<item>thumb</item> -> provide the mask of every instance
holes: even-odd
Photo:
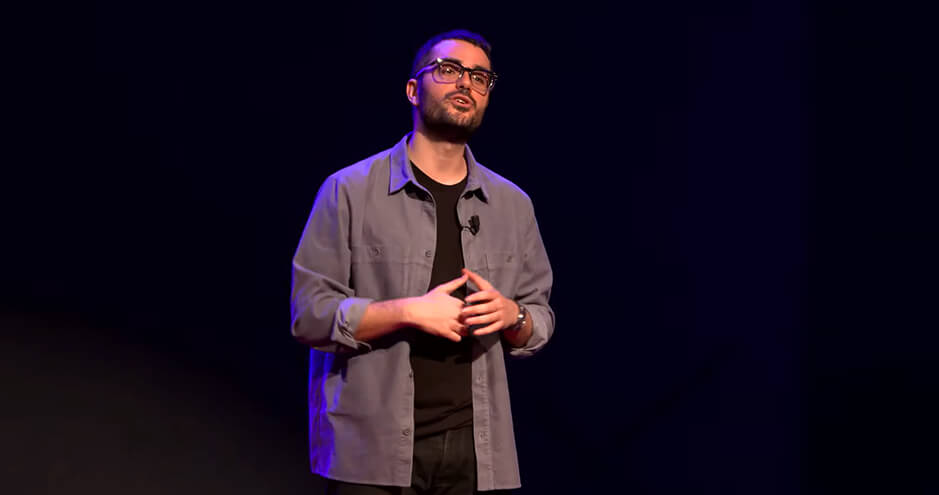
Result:
[[[479,275],[465,268],[463,270],[464,275],[469,277],[469,280],[473,282],[480,290],[489,290],[493,288],[491,284]]]
[[[467,282],[468,276],[465,274],[457,278],[443,283],[439,285],[432,290],[437,291],[442,291],[448,294],[459,288],[461,286]]]

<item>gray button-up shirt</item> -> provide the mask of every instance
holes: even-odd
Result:
[[[291,300],[292,332],[297,340],[311,347],[309,393],[311,467],[314,472],[329,478],[357,483],[404,486],[411,485],[413,449],[413,409],[414,389],[406,331],[398,331],[367,343],[354,339],[355,330],[369,302],[422,295],[427,291],[432,271],[436,234],[435,208],[428,192],[414,179],[407,153],[408,134],[392,148],[343,169],[328,177],[320,188],[293,261],[293,282]],[[478,216],[480,226],[475,234],[464,228],[462,242],[465,266],[485,278],[504,295],[527,306],[533,323],[533,335],[523,347],[513,348],[496,333],[474,338],[472,370],[473,421],[479,490],[518,488],[520,481],[503,353],[518,357],[530,356],[544,346],[554,331],[554,313],[548,304],[552,273],[529,198],[519,187],[476,162],[468,147],[464,153],[468,168],[467,187],[456,208],[461,224],[468,225],[470,217]]]

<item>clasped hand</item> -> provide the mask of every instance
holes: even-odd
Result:
[[[518,313],[518,307],[515,302],[505,297],[487,281],[477,274],[464,268],[462,276],[437,286],[424,295],[414,299],[410,307],[411,319],[415,325],[423,331],[458,342],[464,335],[468,335],[470,327],[483,325],[473,331],[473,335],[483,335],[499,331],[513,324]],[[450,294],[468,281],[476,285],[480,290],[467,296],[464,302]]]

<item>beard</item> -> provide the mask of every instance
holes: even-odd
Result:
[[[475,106],[472,111],[462,112],[447,103],[446,99],[457,93],[467,95],[469,94],[465,92],[457,91],[447,94],[443,100],[436,100],[429,96],[427,92],[423,92],[418,109],[421,119],[427,132],[440,139],[447,141],[465,143],[479,127],[482,121],[484,111]]]

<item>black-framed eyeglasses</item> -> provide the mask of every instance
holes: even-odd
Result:
[[[437,58],[426,66],[418,71],[414,76],[416,78],[428,70],[433,70],[432,76],[437,83],[453,83],[461,79],[465,73],[469,73],[470,87],[476,91],[483,95],[487,94],[493,87],[498,76],[495,72],[478,68],[474,69],[463,66],[458,62],[450,59]]]

